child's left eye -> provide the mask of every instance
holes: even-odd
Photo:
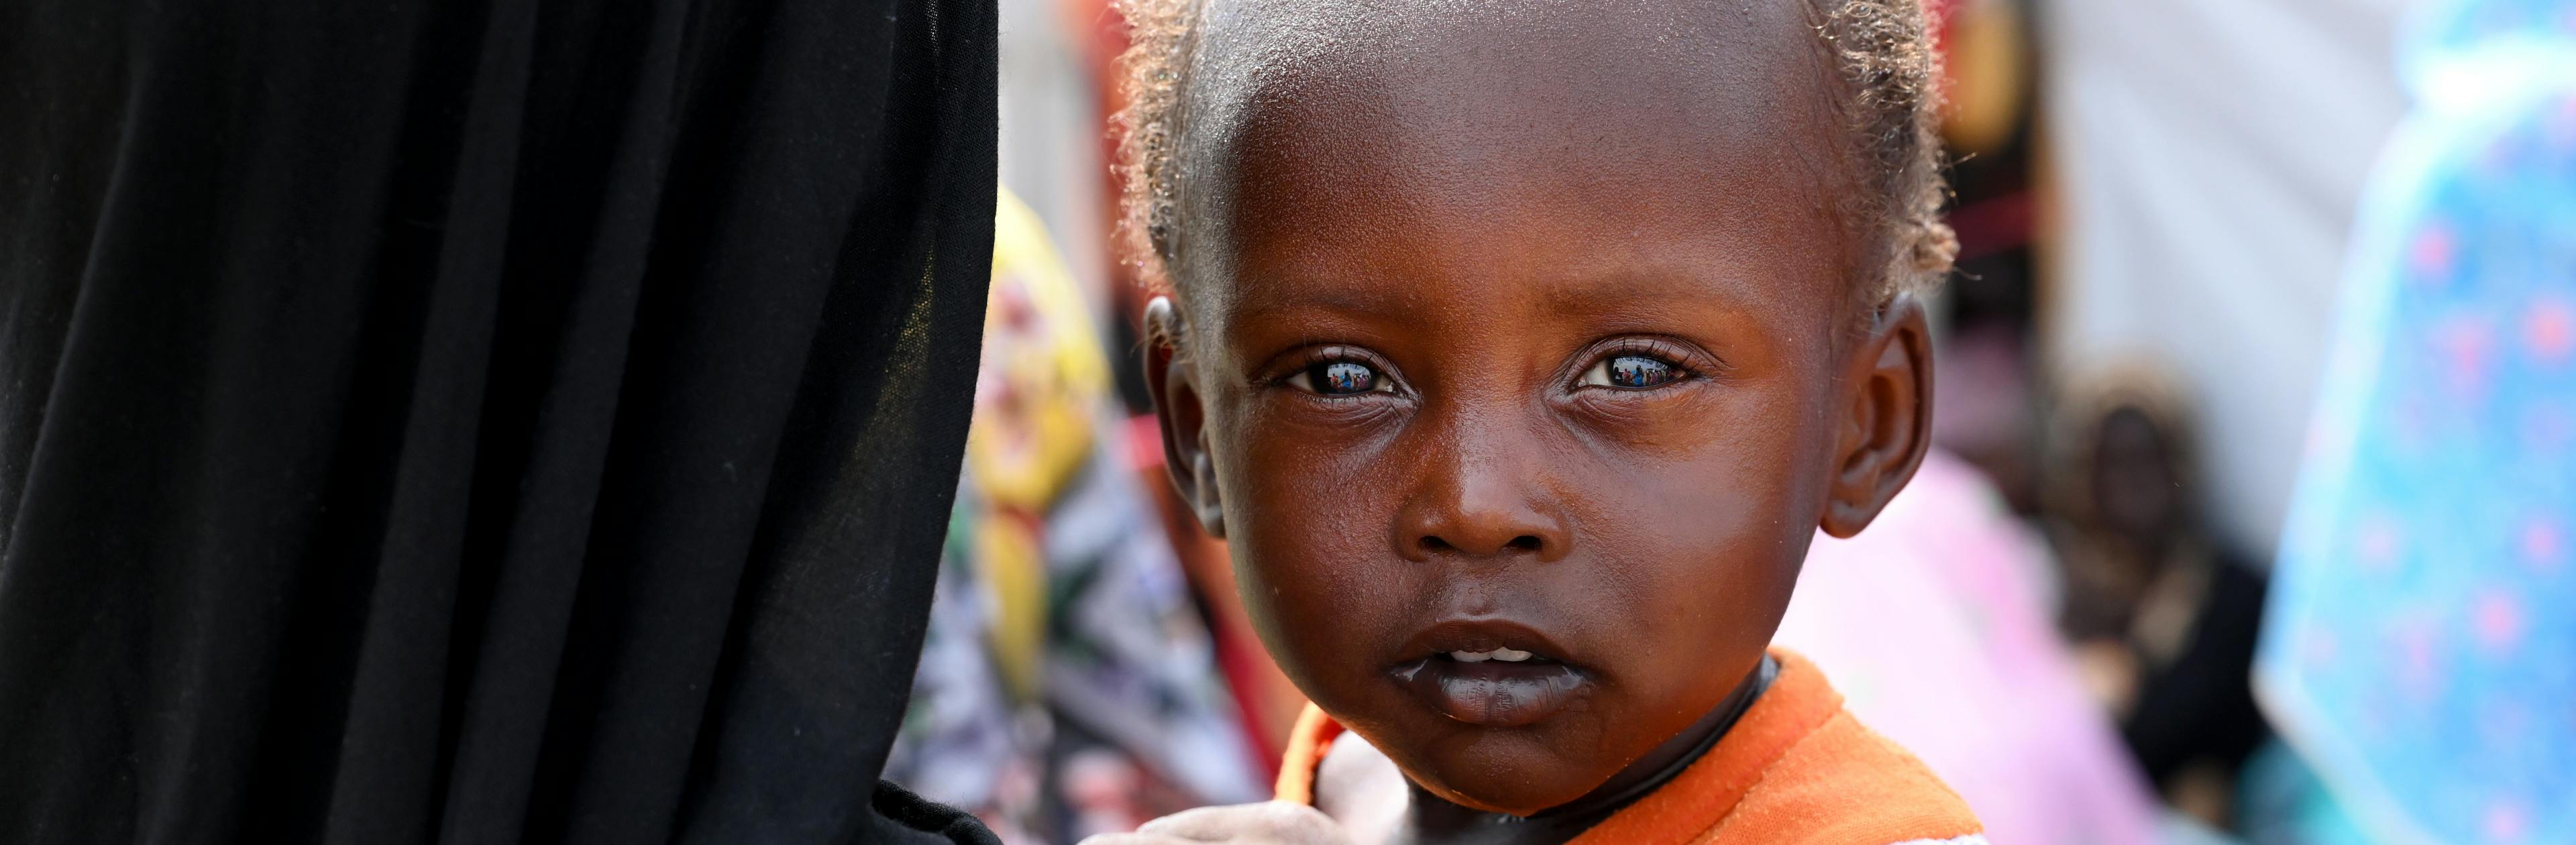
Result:
[[[1627,354],[1606,358],[1586,372],[1582,384],[1623,389],[1645,389],[1661,386],[1677,379],[1681,374],[1680,369],[1672,363],[1644,355]]]

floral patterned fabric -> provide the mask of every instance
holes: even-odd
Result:
[[[1191,806],[1258,800],[1262,786],[1237,709],[1216,670],[1211,642],[1157,513],[1129,462],[1101,343],[1079,292],[1032,213],[1006,194],[1001,201],[986,333],[965,464],[911,705],[886,775],[931,799],[973,811],[1008,842],[1069,842],[1091,833],[1128,830],[1147,819]]]
[[[2484,0],[2434,4],[2415,21],[2400,67],[2415,105],[2384,154],[2363,202],[2330,371],[2281,554],[2257,676],[2267,710],[2365,829],[2384,842],[2576,843],[2576,617],[2565,610],[2576,601],[2576,1]]]

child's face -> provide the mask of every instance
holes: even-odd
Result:
[[[1221,162],[1183,185],[1182,314],[1156,312],[1157,329],[1189,333],[1149,363],[1181,487],[1230,543],[1244,597],[1270,650],[1300,688],[1437,796],[1474,808],[1528,815],[1590,794],[1707,714],[1756,666],[1784,608],[1813,530],[1858,531],[1910,473],[1922,447],[1924,341],[1918,309],[1856,319],[1844,294],[1870,266],[1845,223],[1847,130],[1830,98],[1837,81],[1796,3],[1685,4],[1705,11],[1665,16],[1587,3],[1394,22],[1312,11],[1228,15],[1219,0],[1202,33],[1200,75],[1242,83],[1201,97],[1194,161]],[[1320,27],[1350,30],[1284,47]]]

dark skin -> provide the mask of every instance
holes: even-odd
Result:
[[[1292,681],[1403,773],[1410,796],[1385,838],[1411,842],[1563,842],[1676,772],[1724,726],[1716,716],[1743,695],[1786,605],[1812,532],[1858,533],[1911,476],[1927,445],[1930,351],[1922,311],[1911,299],[1857,301],[1882,264],[1873,236],[1845,213],[1856,184],[1835,73],[1797,4],[1765,3],[1708,13],[1706,4],[1654,0],[1607,15],[1593,4],[1539,4],[1514,15],[1459,18],[1432,8],[1345,10],[1253,0],[1207,16],[1192,77],[1191,181],[1184,182],[1173,268],[1181,296],[1148,309],[1148,370],[1177,487],[1210,532],[1227,539],[1253,624]]]
[[[2143,558],[2161,557],[2170,538],[2180,530],[2179,481],[2163,434],[2150,416],[2132,407],[2120,407],[2102,419],[2096,447],[2093,487],[2101,527],[2135,547]]]
[[[2099,420],[2089,482],[2093,508],[2083,528],[2103,540],[2099,553],[2070,558],[2068,576],[2074,592],[2072,604],[2082,633],[2092,638],[2126,630],[2162,573],[2179,539],[2187,535],[2179,478],[2169,444],[2153,417],[2133,407],[2121,406]]]

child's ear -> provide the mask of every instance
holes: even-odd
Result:
[[[1912,477],[1928,451],[1932,382],[1929,328],[1921,304],[1911,295],[1900,295],[1873,319],[1869,336],[1850,357],[1843,378],[1847,411],[1841,424],[1829,500],[1819,526],[1833,536],[1847,538],[1863,530]]]
[[[1204,410],[1194,367],[1183,351],[1181,318],[1170,298],[1157,296],[1147,304],[1143,318],[1145,379],[1155,404],[1165,455],[1166,466],[1176,490],[1211,537],[1225,538],[1222,508],[1206,438]]]

